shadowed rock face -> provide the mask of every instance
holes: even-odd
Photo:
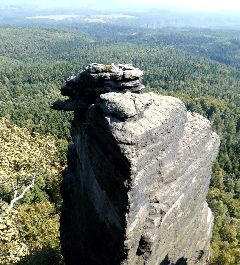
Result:
[[[84,84],[74,87],[76,98],[71,95],[67,103],[61,103],[64,110],[64,104],[70,104],[75,101],[75,115],[71,129],[73,144],[69,146],[68,159],[68,167],[65,171],[62,187],[62,193],[64,201],[61,218],[61,241],[63,254],[67,265],[152,265],[175,264],[206,264],[209,255],[210,243],[213,220],[212,214],[206,203],[206,197],[210,180],[212,163],[217,155],[219,144],[219,138],[211,129],[209,121],[197,114],[188,112],[182,102],[176,98],[157,95],[153,93],[140,94],[132,93],[131,84],[122,91],[117,87],[112,86],[110,92],[96,94],[92,97],[85,94],[82,98],[79,94],[84,93]],[[102,74],[94,77],[97,84],[99,79],[112,77],[111,70],[102,65],[95,65],[88,66],[92,74]],[[134,78],[129,74],[124,74],[130,84],[133,80],[140,80],[143,72],[130,66],[121,66],[121,69],[131,68]],[[75,100],[86,100],[87,104],[79,106]],[[121,71],[118,78],[122,81],[123,75]],[[103,69],[109,69],[106,73]]]

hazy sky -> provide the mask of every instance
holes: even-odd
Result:
[[[175,9],[184,9],[200,11],[240,11],[240,0],[0,0],[0,5],[37,5],[43,7],[77,7],[75,6],[94,9],[95,8],[120,8],[124,9],[131,8],[135,5],[137,10],[137,8],[148,7],[159,7]]]

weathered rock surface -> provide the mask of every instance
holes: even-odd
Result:
[[[99,95],[95,102],[86,108],[75,108],[75,115],[71,129],[73,144],[69,146],[68,161],[68,168],[65,170],[62,191],[64,201],[61,219],[61,243],[64,256],[67,265],[125,265],[206,264],[209,254],[213,218],[206,202],[206,197],[210,180],[212,163],[218,154],[219,138],[211,129],[210,122],[201,116],[187,111],[183,103],[178,99],[172,97],[160,96],[153,93],[137,94],[129,92],[123,93],[110,92]],[[131,76],[140,77],[140,70],[135,70],[128,66],[127,71],[131,71],[132,75],[116,69],[119,78],[125,74],[131,83]],[[92,65],[91,74],[99,74],[105,78],[104,66]]]
[[[53,105],[53,109],[67,111],[85,108],[85,105],[89,106],[102,94],[110,92],[114,92],[123,93],[129,91],[137,93],[141,91],[144,87],[142,81],[143,71],[130,65],[126,65],[120,64],[116,65],[114,64],[108,65],[98,64],[94,63],[87,66],[85,70],[81,72],[78,76],[72,76],[67,79],[65,86],[62,87],[61,91],[62,95],[70,97],[70,101],[68,101],[64,104],[56,101]]]

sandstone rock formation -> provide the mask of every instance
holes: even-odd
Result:
[[[212,163],[218,153],[219,138],[211,129],[210,122],[198,114],[188,112],[184,104],[177,98],[157,95],[153,93],[138,94],[142,87],[142,72],[128,65],[108,66],[93,64],[77,77],[71,78],[61,92],[71,98],[66,102],[53,104],[56,109],[73,110],[75,115],[71,130],[73,142],[69,147],[68,158],[68,167],[65,171],[62,187],[63,205],[61,220],[61,241],[63,254],[67,265],[125,265],[206,264],[209,254],[213,217],[206,200],[210,180]]]
[[[69,111],[79,109],[87,109],[91,104],[95,103],[96,100],[101,94],[109,92],[116,92],[123,93],[127,91],[134,92],[140,92],[144,87],[142,81],[143,71],[133,67],[132,65],[124,65],[120,64],[116,65],[91,64],[83,71],[77,76],[71,76],[66,82],[66,84],[61,90],[62,95],[67,96],[71,99],[65,102],[55,102],[52,107],[57,110],[62,110]]]

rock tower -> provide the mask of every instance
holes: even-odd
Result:
[[[91,64],[78,76],[69,78],[62,90],[62,94],[70,98],[64,102],[56,102],[52,107],[59,110],[74,111],[74,118],[71,128],[73,144],[69,145],[68,158],[68,166],[63,175],[62,192],[64,202],[61,217],[61,239],[62,251],[67,265],[125,265],[206,264],[209,256],[213,217],[206,200],[210,180],[212,164],[218,153],[219,137],[213,132],[209,121],[198,114],[188,112],[184,104],[177,98],[147,93],[138,93],[143,89],[142,80],[143,72],[130,65],[111,65]]]

